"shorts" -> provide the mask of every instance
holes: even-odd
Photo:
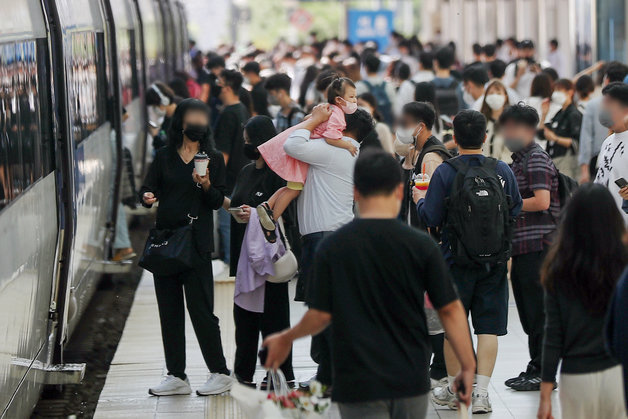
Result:
[[[502,336],[507,334],[508,308],[508,300],[509,296],[506,264],[494,265],[489,271],[482,268],[465,268],[452,265],[450,271],[460,299],[467,313],[471,313],[474,331],[475,335],[484,334]]]
[[[302,191],[304,187],[304,183],[300,182],[296,182],[288,181],[287,184],[287,188],[291,190],[300,191]]]

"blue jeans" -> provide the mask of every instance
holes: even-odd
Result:
[[[118,212],[116,225],[115,232],[115,237],[113,245],[113,249],[121,249],[132,248],[131,241],[130,241],[128,228],[125,210],[123,205],[120,202],[118,205]]]
[[[222,208],[218,210],[219,231],[220,239],[220,244],[223,256],[224,254],[223,260],[225,264],[230,265],[230,236],[231,216],[228,211]]]

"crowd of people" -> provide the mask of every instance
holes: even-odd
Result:
[[[193,221],[198,265],[180,272],[154,275],[168,376],[148,392],[158,396],[192,393],[185,371],[184,297],[211,377],[196,393],[206,395],[227,392],[235,380],[252,388],[261,332],[267,368],[281,369],[291,387],[310,385],[296,382],[291,359],[292,341],[312,334],[311,358],[319,365],[314,380],[323,384],[345,418],[424,418],[429,401],[454,409],[463,402],[476,414],[492,412],[488,388],[498,354],[498,337],[508,333],[508,302],[510,281],[522,327],[528,338],[529,360],[520,374],[503,383],[515,391],[540,391],[538,418],[552,418],[551,397],[560,360],[560,402],[564,418],[626,418],[623,363],[628,362],[626,313],[628,266],[628,66],[619,62],[599,63],[570,78],[557,42],[552,40],[547,60],[538,59],[533,41],[511,39],[473,48],[474,62],[459,63],[455,45],[426,44],[394,34],[385,52],[372,42],[353,45],[337,39],[319,40],[313,33],[308,44],[297,47],[282,41],[271,51],[223,46],[207,55],[192,47],[193,74],[179,73],[175,80],[151,85],[146,94],[155,157],[139,194],[142,204],[149,207],[158,202],[156,228],[173,229]],[[234,313],[237,346],[233,373],[224,362],[218,319],[213,312],[212,254],[219,255],[235,278]],[[301,322],[290,327],[288,281],[297,276],[296,300],[309,307]],[[199,152],[210,159],[205,173],[197,173],[194,161]],[[287,255],[299,260],[287,277],[278,275],[290,266]],[[214,211],[218,211],[218,243],[214,244]],[[469,314],[477,340],[475,349],[469,331]],[[268,378],[259,385],[267,390]]]

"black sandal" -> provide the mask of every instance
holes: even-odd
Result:
[[[257,206],[256,210],[259,218],[260,224],[264,233],[266,240],[271,243],[275,243],[277,239],[276,231],[276,227],[273,215],[273,211],[269,206],[267,202],[265,202]]]

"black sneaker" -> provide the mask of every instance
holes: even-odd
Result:
[[[266,240],[271,243],[275,243],[277,239],[276,233],[275,229],[276,229],[273,212],[269,206],[267,202],[265,202],[257,206],[256,210],[259,218],[260,224],[264,233]]]
[[[511,385],[511,389],[518,391],[540,391],[540,386],[542,381],[540,375],[529,375],[515,382]]]
[[[513,384],[525,378],[527,378],[527,372],[521,372],[519,375],[519,376],[511,378],[507,380],[506,380],[504,384],[508,387],[512,387]]]

